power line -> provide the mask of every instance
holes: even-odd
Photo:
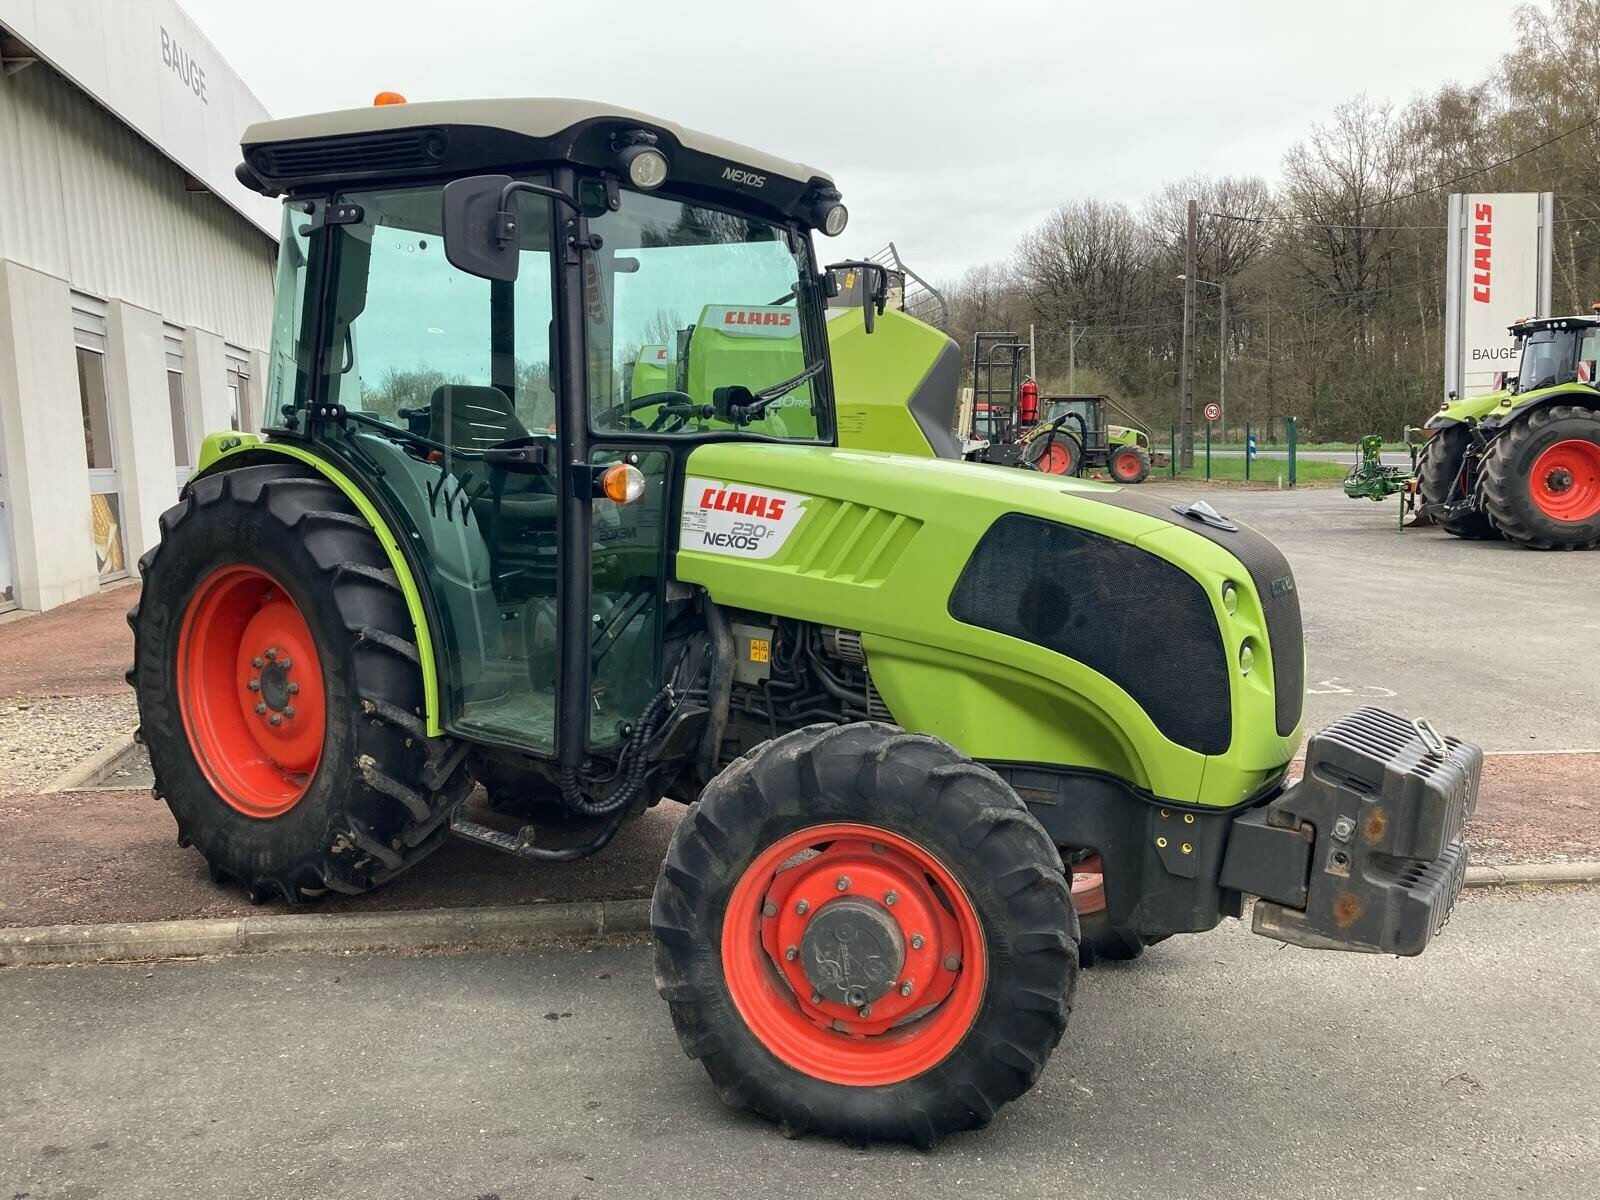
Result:
[[[1446,229],[1446,225],[1376,225],[1324,223],[1306,220],[1297,217],[1272,215],[1258,217],[1218,212],[1206,212],[1205,216],[1247,223],[1260,224],[1271,222],[1291,223],[1305,227],[1336,230],[1384,231],[1389,230],[1433,230]]]

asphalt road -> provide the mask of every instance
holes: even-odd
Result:
[[[818,1138],[787,1142],[763,1122],[722,1108],[697,1065],[682,1056],[651,981],[650,950],[641,940],[520,953],[413,958],[280,956],[138,966],[12,969],[0,975],[6,1053],[0,1057],[0,1193],[8,1197],[423,1197],[434,1198],[867,1196],[906,1197],[1270,1197],[1274,1200],[1536,1196],[1544,1200],[1593,1200],[1600,1177],[1600,892],[1465,897],[1441,939],[1419,960],[1380,959],[1283,949],[1231,922],[1212,934],[1164,943],[1136,963],[1086,973],[1068,1034],[1037,1087],[984,1131],[951,1137],[929,1154],[882,1145],[860,1153]]]
[[[1145,485],[1153,493],[1187,501],[1202,493],[1221,512],[1254,526],[1282,548],[1294,571],[1304,616],[1308,667],[1307,730],[1312,733],[1361,703],[1379,704],[1412,717],[1426,717],[1440,729],[1499,751],[1600,749],[1600,553],[1536,552],[1501,542],[1463,541],[1434,528],[1398,530],[1398,498],[1379,503],[1348,499],[1337,487],[1258,491],[1154,481]]]

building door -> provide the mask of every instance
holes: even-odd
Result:
[[[106,335],[103,315],[74,307],[73,314],[78,376],[91,507],[90,534],[101,579],[117,579],[127,574],[124,533],[122,526],[122,500],[105,365]]]

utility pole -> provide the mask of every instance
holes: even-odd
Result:
[[[1228,327],[1227,282],[1223,281],[1219,286],[1220,321],[1219,338],[1219,424],[1223,437],[1226,438],[1227,425],[1226,404],[1226,369],[1228,353]]]
[[[1075,371],[1075,348],[1076,340],[1075,327],[1076,321],[1068,319],[1069,347],[1069,380],[1068,393],[1076,396]]]
[[[1035,333],[1034,322],[1029,323],[1029,358],[1030,362],[1029,377],[1037,381]]]
[[[1197,220],[1197,201],[1191,198],[1187,203],[1181,365],[1181,388],[1180,411],[1181,434],[1180,467],[1191,470],[1194,463],[1194,387],[1193,375],[1194,311]]]

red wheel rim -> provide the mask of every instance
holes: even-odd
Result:
[[[1543,514],[1561,522],[1581,522],[1600,514],[1600,445],[1583,439],[1567,439],[1550,445],[1536,459],[1530,477],[1530,489],[1535,504]]]
[[[311,632],[298,606],[275,579],[257,568],[235,565],[215,570],[200,583],[185,609],[179,636],[177,674],[180,713],[196,763],[221,798],[237,811],[256,818],[274,818],[292,809],[304,795],[320,761],[326,725],[325,696],[319,662]]]
[[[1139,461],[1136,453],[1124,451],[1114,455],[1111,461],[1111,468],[1113,476],[1120,482],[1129,482],[1138,477],[1139,471]]]
[[[1060,475],[1070,474],[1073,458],[1070,448],[1062,442],[1051,441],[1038,459],[1037,466],[1040,471]]]
[[[924,847],[890,831],[862,824],[833,823],[800,830],[767,847],[742,874],[729,898],[721,938],[721,962],[734,1005],[754,1035],[781,1061],[808,1076],[848,1086],[886,1086],[919,1075],[940,1063],[958,1046],[976,1020],[986,985],[986,951],[977,911],[950,871]],[[898,931],[900,960],[865,954],[850,962],[849,947],[868,943],[830,936],[850,927],[834,923],[851,908],[868,913],[875,927]],[[859,1007],[817,992],[811,971],[839,976],[840,966],[855,973],[830,986],[840,991],[864,973],[872,977]]]

